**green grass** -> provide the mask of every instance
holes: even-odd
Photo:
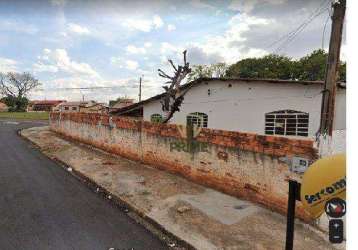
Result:
[[[28,120],[48,120],[49,116],[49,113],[47,112],[0,112],[0,119],[3,118],[15,119]]]

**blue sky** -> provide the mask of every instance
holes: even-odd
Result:
[[[157,68],[171,71],[166,59],[170,58],[179,64],[182,60],[181,53],[184,49],[188,49],[188,57],[190,64],[207,64],[221,62],[230,64],[247,57],[264,55],[273,52],[279,45],[269,47],[270,44],[296,27],[319,7],[323,13],[317,17],[289,44],[278,52],[296,58],[302,56],[322,46],[323,26],[330,12],[324,8],[329,5],[329,1],[257,0],[243,1],[206,1],[202,0],[186,1],[133,1],[32,0],[2,0],[0,4],[0,72],[15,71],[19,72],[28,71],[34,74],[42,83],[42,90],[31,92],[30,99],[51,99],[58,98],[70,100],[80,100],[83,94],[86,99],[94,99],[98,101],[107,101],[120,96],[137,97],[139,76],[144,75],[143,92],[144,99],[160,92],[163,80],[157,76]],[[67,90],[55,90],[56,88],[73,87],[90,87],[93,86],[116,86],[112,89],[91,91]],[[327,48],[331,20],[328,20],[323,47]],[[344,58],[345,45],[342,52]]]

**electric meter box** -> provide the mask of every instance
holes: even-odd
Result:
[[[292,171],[298,173],[304,173],[308,167],[309,165],[309,161],[307,159],[299,157],[293,157],[292,160]]]

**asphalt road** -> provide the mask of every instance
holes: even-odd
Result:
[[[21,122],[17,124],[0,120],[0,250],[23,249],[34,249],[38,250],[47,249],[83,249],[87,250],[92,249],[99,250],[112,248],[117,249],[168,249],[163,243],[148,231],[120,210],[94,193],[79,181],[71,176],[58,166],[35,149],[26,141],[17,135],[16,131],[21,128],[31,127],[40,124],[33,122]]]

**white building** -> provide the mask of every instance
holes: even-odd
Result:
[[[233,131],[250,132],[260,134],[275,134],[280,135],[314,137],[319,128],[320,122],[321,104],[323,81],[302,81],[259,79],[234,79],[202,78],[187,84],[183,85],[182,89],[191,88],[186,94],[179,112],[175,113],[169,123],[182,124],[193,123],[203,127]],[[113,112],[114,114],[126,116],[142,116],[144,120],[155,122],[161,120],[165,115],[160,104],[165,94],[161,94]],[[336,107],[334,126],[334,130],[345,130],[346,123],[345,85],[340,83],[337,88]]]

